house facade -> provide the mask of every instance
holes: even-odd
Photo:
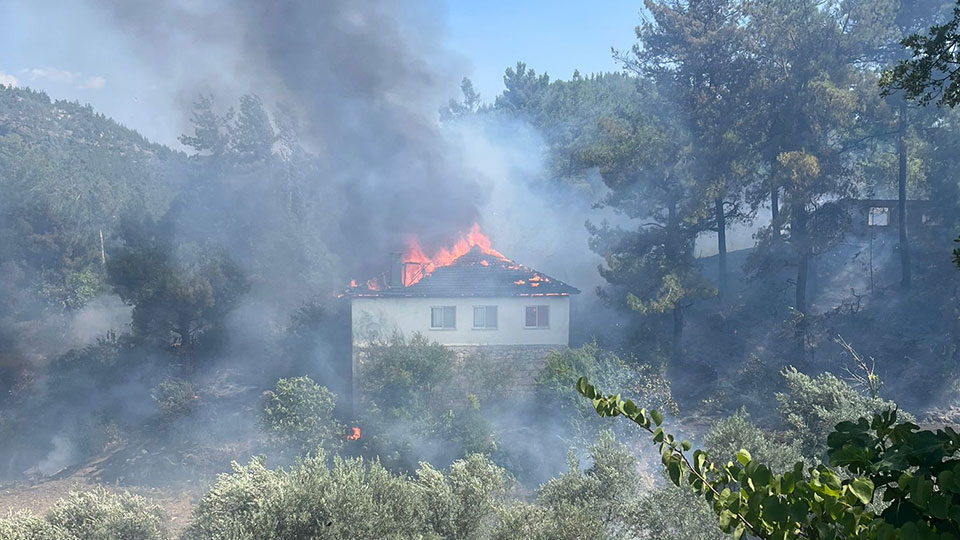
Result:
[[[515,262],[491,250],[484,250],[477,246],[447,265],[425,271],[401,262],[396,255],[388,273],[380,278],[350,289],[346,294],[350,299],[353,373],[355,389],[368,346],[385,341],[398,334],[406,338],[420,334],[453,350],[460,359],[469,354],[482,354],[484,359],[498,369],[514,388],[521,390],[532,386],[550,350],[568,345],[570,317],[570,297],[581,291],[543,273]]]

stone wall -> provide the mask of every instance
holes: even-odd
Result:
[[[445,348],[453,351],[457,367],[456,372],[459,376],[454,379],[454,387],[449,389],[459,394],[467,393],[474,394],[481,398],[506,392],[524,394],[532,393],[537,377],[545,365],[550,352],[559,348],[554,345],[449,345]],[[354,398],[356,403],[362,397],[357,392],[359,386],[357,377],[366,358],[366,348],[354,346],[353,353]]]

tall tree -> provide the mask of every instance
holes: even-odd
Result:
[[[880,69],[888,69],[897,63],[905,61],[909,56],[900,43],[910,35],[931,25],[948,8],[948,3],[941,0],[883,0],[879,2],[852,1],[845,3],[840,11],[842,22],[852,46],[862,52],[860,65],[873,79]],[[899,247],[901,270],[901,287],[909,288],[911,281],[911,252],[907,226],[908,147],[910,116],[918,117],[920,111],[912,112],[903,91],[889,96],[891,108],[895,110],[896,126],[890,133],[895,133],[895,145],[897,157],[897,182]]]
[[[751,106],[746,89],[757,68],[755,56],[746,45],[746,20],[743,0],[645,0],[646,9],[652,16],[636,28],[637,43],[630,54],[620,54],[619,58],[627,68],[654,80],[663,94],[671,97],[678,105],[677,110],[691,133],[691,170],[699,182],[708,185],[713,199],[714,227],[717,233],[719,296],[723,297],[728,288],[726,232],[730,218],[737,215],[754,157],[748,131]]]
[[[615,209],[626,217],[641,222],[635,229],[612,227],[605,223],[598,227],[588,224],[592,235],[591,248],[605,257],[605,266],[599,270],[610,286],[602,292],[609,300],[622,303],[644,315],[669,313],[672,317],[671,362],[675,366],[682,362],[684,313],[697,299],[712,295],[716,292],[702,277],[693,254],[693,244],[696,237],[711,226],[711,199],[707,190],[695,180],[689,169],[689,134],[676,121],[676,111],[667,103],[650,99],[645,112],[635,106],[603,121],[603,132],[598,143],[584,152],[584,161],[596,165],[610,193],[601,203]]]
[[[813,0],[772,0],[748,4],[750,46],[761,62],[750,91],[758,97],[756,103],[763,121],[761,154],[770,173],[771,198],[775,209],[770,240],[776,242],[783,223],[789,222],[789,241],[794,251],[797,268],[795,309],[803,316],[807,311],[808,279],[810,251],[810,213],[827,199],[849,195],[852,188],[850,179],[844,176],[840,151],[844,133],[858,117],[859,107],[854,89],[858,84],[848,60],[851,53],[846,50],[839,25],[833,15]],[[781,205],[777,193],[784,191],[785,205]]]

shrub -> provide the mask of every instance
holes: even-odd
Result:
[[[19,513],[4,518],[0,516],[0,538],[7,540],[59,540],[72,539],[70,534],[66,531],[53,525],[44,519],[28,513]]]
[[[791,367],[782,371],[786,384],[786,391],[776,394],[779,412],[786,423],[795,434],[800,443],[803,455],[819,459],[826,450],[827,435],[842,421],[852,421],[862,417],[871,418],[874,414],[898,407],[894,402],[863,396],[848,384],[829,373],[823,373],[814,378],[804,374]],[[913,421],[913,416],[906,414],[901,414],[901,418],[906,421]]]
[[[568,471],[549,481],[540,488],[535,506],[522,504],[505,510],[493,535],[498,540],[530,538],[627,538],[641,489],[641,480],[634,455],[623,445],[616,441],[612,432],[604,431],[600,435],[597,443],[590,448],[591,466],[581,471],[578,460],[571,454]]]
[[[378,409],[392,418],[417,418],[422,412],[430,407],[430,401],[436,398],[442,388],[453,376],[455,359],[453,351],[435,342],[431,342],[420,333],[413,335],[408,344],[400,335],[393,336],[389,342],[370,345],[361,372],[360,388],[364,397],[374,402]]]
[[[505,471],[482,455],[474,454],[453,463],[447,476],[426,463],[422,463],[416,474],[416,484],[422,491],[427,522],[436,533],[447,539],[461,539],[486,538],[493,527],[497,512],[502,508],[507,486]]]
[[[664,487],[645,494],[636,505],[629,521],[631,538],[642,540],[729,540],[731,536],[722,532],[717,524],[717,519],[710,506],[706,501],[700,498],[687,486],[679,487],[669,483]]]
[[[180,418],[188,416],[196,407],[198,400],[196,389],[193,384],[188,381],[179,379],[167,379],[156,385],[151,392],[151,396],[158,407],[161,419],[166,425]]]
[[[263,393],[263,405],[261,415],[262,424],[276,443],[283,447],[293,448],[304,455],[314,452],[319,448],[334,449],[341,445],[341,436],[345,428],[333,418],[337,397],[326,388],[317,384],[307,376],[278,380],[274,390]]]
[[[317,456],[305,458],[290,469],[267,470],[261,460],[255,460],[248,466],[233,465],[233,472],[219,476],[215,485],[201,500],[195,510],[193,520],[184,534],[184,540],[256,539],[261,540],[294,540],[304,538],[376,539],[385,538],[474,538],[489,525],[493,510],[499,503],[504,484],[502,471],[483,457],[473,456],[455,463],[447,476],[424,464],[415,478],[392,474],[375,461],[334,458],[332,466],[328,466],[326,457],[321,451]]]
[[[504,510],[500,515],[498,526],[491,535],[492,540],[578,540],[586,538],[604,538],[603,527],[598,515],[592,514],[589,509],[569,503],[563,503],[558,506],[550,508],[531,503],[518,503]]]
[[[0,538],[43,540],[49,539],[68,540],[160,540],[170,538],[165,526],[166,518],[161,508],[138,496],[127,493],[116,494],[99,487],[89,491],[72,492],[65,498],[60,500],[42,519],[23,514],[4,520],[0,519]]]
[[[782,473],[792,469],[794,464],[803,460],[800,450],[800,442],[796,438],[789,444],[771,440],[765,432],[749,420],[745,412],[741,411],[716,423],[704,439],[704,447],[709,454],[723,460],[733,460],[740,449],[746,449],[757,459],[763,462],[775,473]]]
[[[447,465],[458,457],[471,453],[491,453],[497,449],[490,425],[480,410],[480,401],[475,395],[466,393],[453,382],[457,367],[453,351],[435,342],[431,342],[418,333],[408,342],[398,335],[385,343],[374,344],[369,348],[361,370],[360,391],[367,406],[363,408],[361,420],[365,430],[364,440],[367,451],[381,457],[388,466],[412,469],[423,459]]]
[[[577,395],[576,386],[577,381],[582,375],[604,387],[620,389],[638,397],[638,403],[646,407],[679,412],[672,396],[669,381],[661,369],[633,360],[629,361],[614,353],[600,348],[596,341],[580,347],[551,351],[543,368],[536,381],[537,391],[541,398],[556,404],[561,410],[576,411],[579,419],[590,418],[589,426],[594,426],[592,407]]]

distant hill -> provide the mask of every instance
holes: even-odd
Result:
[[[95,264],[100,262],[101,233],[107,243],[124,215],[163,215],[177,191],[175,183],[188,162],[184,154],[148,141],[138,133],[94,111],[91,106],[68,101],[52,101],[45,93],[22,88],[0,86],[0,249],[0,264],[6,275],[20,277],[19,287],[26,286],[65,305],[71,303],[79,281],[97,281]]]

